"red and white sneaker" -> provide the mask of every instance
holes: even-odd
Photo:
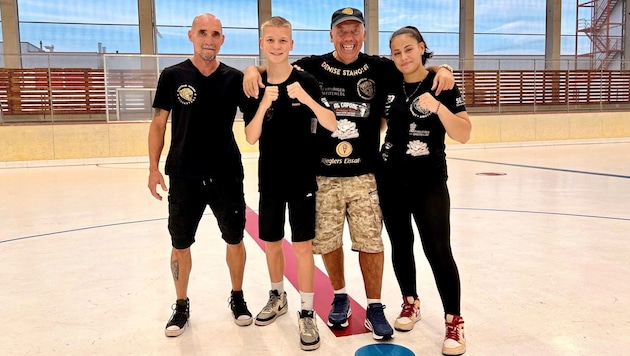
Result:
[[[447,314],[445,323],[446,329],[445,337],[442,350],[443,355],[461,355],[465,353],[466,349],[466,341],[464,335],[464,321],[461,316],[457,315]]]
[[[402,310],[401,312],[395,321],[394,328],[399,331],[410,331],[414,328],[415,323],[421,319],[420,308],[420,301],[417,297],[415,300],[410,296],[404,296],[403,299]]]

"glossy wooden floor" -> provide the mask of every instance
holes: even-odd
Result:
[[[232,322],[227,300],[230,288],[225,259],[225,250],[213,217],[207,211],[193,249],[193,270],[190,284],[191,326],[180,338],[165,338],[163,329],[175,298],[169,266],[170,240],[166,228],[167,202],[154,200],[147,189],[147,159],[137,158],[104,163],[62,166],[77,162],[7,163],[0,167],[0,243],[1,315],[0,354],[12,355],[300,355],[297,327],[298,291],[287,281],[290,312],[267,327],[238,327]],[[462,281],[462,313],[465,320],[469,355],[595,355],[627,353],[630,330],[630,139],[536,146],[453,146],[448,148],[452,210],[452,242]],[[420,246],[416,244],[423,319],[408,333],[397,332],[391,342],[405,346],[419,355],[439,355],[443,336],[442,306]],[[245,237],[248,254],[244,288],[247,302],[254,315],[266,303],[269,283],[263,251],[249,234]],[[319,321],[322,345],[313,355],[352,355],[361,347],[375,342],[368,333],[337,337],[325,326],[323,314]],[[392,324],[400,309],[401,296],[392,270],[387,243],[383,299],[386,315]],[[347,290],[362,306],[366,306],[356,255],[346,249]],[[257,210],[256,157],[245,157],[247,205]],[[324,271],[319,255],[315,263]]]

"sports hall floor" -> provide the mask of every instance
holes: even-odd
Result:
[[[296,315],[300,296],[287,278],[289,312],[267,327],[234,325],[227,302],[230,290],[224,245],[209,209],[202,222],[193,253],[193,268],[189,291],[191,303],[191,327],[178,338],[166,338],[163,330],[175,298],[169,266],[170,240],[166,229],[167,202],[154,200],[147,189],[147,158],[133,158],[110,161],[85,160],[54,162],[0,162],[0,248],[1,310],[0,355],[300,355]],[[466,322],[467,355],[596,355],[628,353],[630,327],[630,138],[612,141],[577,141],[547,145],[487,145],[451,146],[447,149],[452,203],[452,243],[462,282],[462,314]],[[416,248],[423,318],[410,333],[397,332],[391,343],[402,345],[419,355],[439,355],[444,331],[441,303],[430,271],[418,242]],[[245,240],[248,253],[244,289],[249,308],[255,315],[267,301],[269,284],[264,253],[255,238],[257,214],[256,157],[245,157],[247,205],[251,208]],[[323,272],[318,272],[316,303],[321,311],[318,321],[322,344],[312,355],[353,355],[358,348],[376,343],[362,325],[362,310],[356,310],[347,336],[336,336],[324,323],[332,296]],[[401,296],[391,267],[389,241],[385,232],[386,254],[383,295],[386,316],[392,324],[400,309]],[[356,254],[346,249],[347,289],[354,300],[364,307],[365,299]],[[317,267],[324,272],[320,257],[316,257]],[[289,259],[286,270],[292,270],[293,262]]]

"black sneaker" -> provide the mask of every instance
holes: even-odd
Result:
[[[181,335],[185,330],[188,323],[190,306],[189,308],[189,300],[188,298],[185,300],[181,299],[176,301],[176,303],[172,305],[173,313],[166,325],[165,331],[165,335],[169,337],[173,337]]]
[[[242,293],[238,295],[231,294],[233,295],[229,298],[229,306],[232,311],[234,318],[235,323],[240,326],[247,326],[252,324],[253,320],[252,315],[248,309],[243,297]]]

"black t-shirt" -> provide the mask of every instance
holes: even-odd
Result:
[[[287,85],[298,82],[307,93],[317,102],[327,105],[322,96],[317,80],[309,73],[293,69],[287,80],[279,84],[270,84],[267,79],[267,72],[262,77],[265,86],[279,86],[279,96],[272,104],[265,115],[259,140],[259,192],[272,193],[285,198],[289,198],[317,190],[315,171],[316,165],[316,158],[315,131],[331,132],[318,125],[316,116],[309,107],[301,103],[296,99],[291,99],[287,93]],[[243,112],[243,116],[246,126],[251,122],[264,95],[264,89],[262,89],[258,99],[251,99]]]
[[[242,106],[246,99],[242,89],[243,72],[221,63],[211,75],[204,77],[189,59],[164,69],[160,75],[153,107],[171,111],[171,143],[166,162],[165,173],[171,176],[198,179],[214,178],[219,179],[243,178],[243,169],[240,153],[233,134],[233,124],[238,106]]]
[[[344,177],[354,176],[374,172],[378,161],[380,137],[380,121],[383,116],[386,97],[386,86],[388,81],[402,81],[402,77],[391,60],[381,57],[360,53],[357,61],[347,65],[335,59],[332,53],[306,57],[299,60],[295,63],[318,79],[322,92],[336,113],[339,127],[333,134],[326,130],[318,130],[317,136],[319,161],[317,168],[317,175]]]
[[[431,88],[435,74],[430,72],[420,85],[416,83],[404,84],[401,80],[398,85],[391,86],[386,107],[387,131],[384,143],[381,149],[381,156],[385,173],[407,183],[437,181],[445,181],[447,177],[447,172],[445,148],[445,137],[446,131],[437,114],[421,108],[417,105],[418,96],[426,92],[435,93]],[[466,110],[464,100],[459,91],[457,85],[451,90],[444,90],[436,98],[454,114]],[[407,100],[406,94],[411,95]],[[402,91],[405,84],[406,91]]]

